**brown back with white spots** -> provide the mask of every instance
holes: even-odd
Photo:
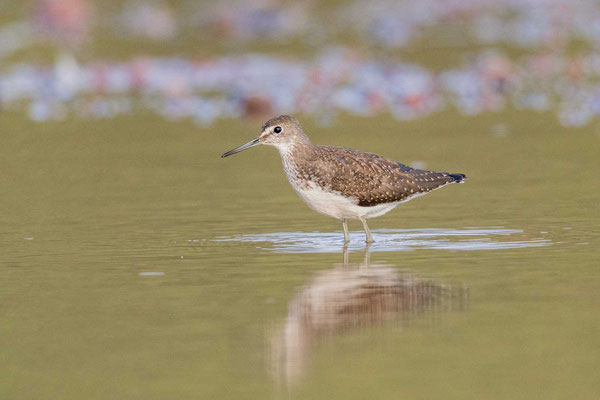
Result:
[[[359,206],[373,206],[379,204],[403,201],[414,195],[423,194],[452,182],[460,182],[466,177],[462,174],[454,174],[416,169],[372,153],[364,152],[351,149],[326,146],[310,146],[297,153],[303,161],[297,160],[297,170],[301,177],[312,181],[323,188],[339,192],[344,196],[356,198]]]

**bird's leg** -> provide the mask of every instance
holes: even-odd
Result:
[[[364,267],[368,267],[370,263],[370,250],[371,242],[367,242],[365,249],[364,259],[362,264]]]
[[[349,244],[345,243],[343,249],[343,264],[344,266],[348,266],[349,259],[348,254],[348,245]]]
[[[363,225],[365,231],[366,237],[366,241],[367,243],[371,243],[374,242],[373,238],[368,227],[366,220],[364,217],[360,217],[360,219]]]
[[[348,230],[347,221],[346,219],[342,219],[343,228],[344,232],[344,242],[347,243],[350,241],[349,234]]]

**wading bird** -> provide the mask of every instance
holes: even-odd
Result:
[[[382,216],[402,203],[452,183],[462,183],[467,176],[459,173],[436,172],[412,168],[408,166],[375,154],[346,148],[316,145],[312,144],[302,129],[298,120],[291,116],[283,115],[267,121],[262,127],[261,134],[256,138],[223,154],[223,158],[261,144],[275,146],[279,151],[286,175],[292,187],[307,205],[314,210],[342,221],[345,242],[349,241],[347,219],[357,219],[362,222],[368,243],[374,242],[365,219]]]

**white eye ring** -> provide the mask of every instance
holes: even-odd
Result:
[[[281,132],[282,130],[281,126],[276,126],[273,130],[273,132],[277,134]]]

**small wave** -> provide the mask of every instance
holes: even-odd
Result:
[[[406,251],[421,249],[429,249],[459,251],[493,250],[550,246],[552,241],[542,238],[522,239],[523,229],[486,228],[444,229],[435,228],[419,229],[381,229],[372,231],[375,241],[368,249],[373,252],[383,252]],[[248,242],[265,244],[258,247],[268,250],[284,253],[339,253],[344,246],[343,233],[339,232],[274,232],[276,233],[252,234],[218,237],[216,241],[227,242]],[[347,246],[350,251],[362,250],[367,246],[364,240],[364,232],[360,231],[351,232],[351,239]],[[519,240],[514,235],[520,235]]]

